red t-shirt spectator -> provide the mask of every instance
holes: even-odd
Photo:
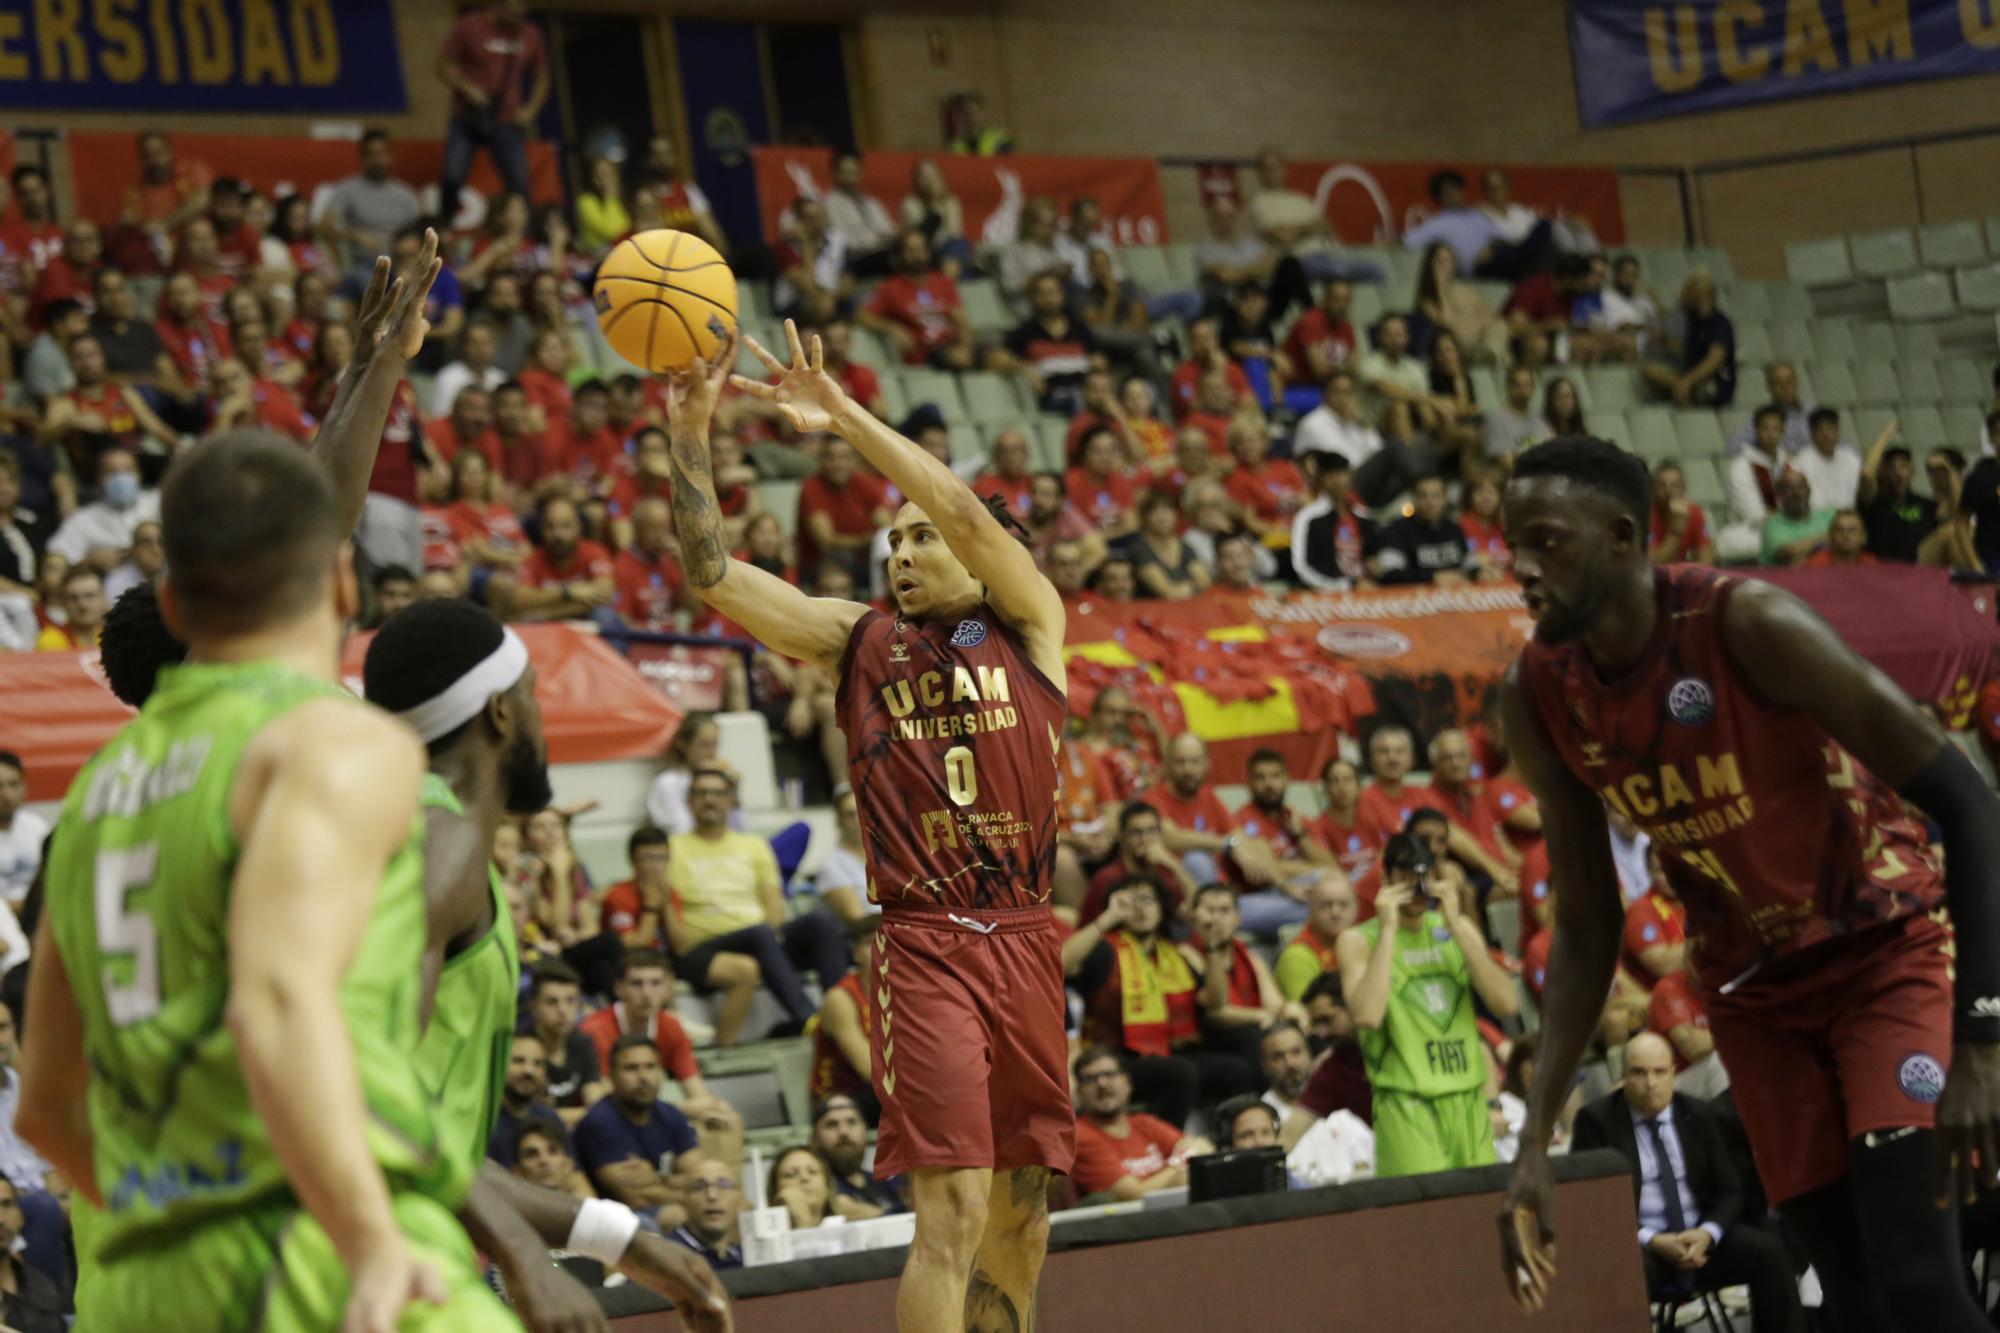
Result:
[[[282,343],[298,360],[310,362],[323,325],[317,320],[294,317],[287,322],[275,342]]]
[[[500,121],[507,122],[521,107],[527,90],[547,58],[539,29],[524,20],[507,29],[490,10],[475,10],[460,17],[454,24],[443,47],[443,57],[453,63],[467,81],[487,92],[494,99],[493,110]]]
[[[1399,797],[1391,798],[1379,786],[1371,784],[1362,789],[1357,802],[1357,820],[1375,846],[1384,847],[1390,837],[1402,832],[1412,813],[1421,808],[1435,809],[1450,816],[1445,804],[1431,788],[1405,782]]]
[[[156,320],[154,328],[165,350],[184,378],[191,383],[204,382],[210,367],[218,360],[233,355],[233,347],[225,324],[205,314],[185,325],[164,316]]]
[[[1316,348],[1332,367],[1345,366],[1353,356],[1358,346],[1355,329],[1350,321],[1343,319],[1336,324],[1329,320],[1322,309],[1316,306],[1307,310],[1293,325],[1284,345],[1284,352],[1291,362],[1295,373],[1301,380],[1310,381],[1312,364],[1308,351]]]
[[[1622,944],[1624,966],[1643,984],[1650,986],[1662,981],[1639,960],[1642,950],[1665,944],[1680,944],[1686,941],[1686,913],[1683,905],[1651,890],[1633,903],[1626,912]]]
[[[1648,1029],[1672,1042],[1672,1029],[1685,1024],[1706,1031],[1710,1026],[1709,1017],[1693,991],[1688,974],[1685,970],[1662,979],[1651,991],[1648,1009]],[[1687,1069],[1687,1063],[1676,1046],[1674,1051],[1676,1073]]]
[[[1211,456],[1226,459],[1231,458],[1228,441],[1228,432],[1235,418],[1212,413],[1197,411],[1188,413],[1182,420],[1182,425],[1200,430],[1207,439]]]
[[[1570,317],[1570,301],[1560,293],[1551,274],[1545,272],[1535,274],[1522,280],[1513,290],[1503,308],[1503,313],[1508,315],[1519,314],[1536,323],[1556,322],[1567,323]]]
[[[528,547],[526,535],[518,519],[506,505],[496,502],[461,500],[446,507],[443,514],[453,540],[463,547],[477,540],[499,550],[525,551]]]
[[[675,628],[674,613],[684,591],[684,577],[678,562],[669,554],[649,558],[635,548],[620,553],[613,564],[616,590],[615,609],[621,618],[635,629],[651,631],[671,631]]]
[[[615,431],[607,425],[588,436],[578,436],[572,420],[564,419],[552,423],[547,435],[548,443],[558,470],[572,474],[582,479],[611,479],[624,452],[623,446]]]
[[[302,443],[311,440],[317,428],[316,423],[304,413],[294,395],[282,385],[260,377],[252,381],[250,392],[256,410],[255,417],[258,424],[288,438]]]
[[[607,509],[613,517],[631,517],[639,503],[646,499],[655,498],[672,503],[672,488],[669,480],[625,474],[621,471],[612,483],[607,501]],[[725,502],[721,507],[726,516],[729,511]]]
[[[1013,481],[993,473],[976,479],[971,489],[983,499],[1001,498],[1010,513],[1018,519],[1025,519],[1031,507],[1032,477],[1025,476]]]
[[[912,337],[912,346],[903,354],[905,364],[925,365],[932,353],[957,341],[958,329],[953,313],[962,305],[955,281],[941,272],[933,271],[916,278],[899,273],[882,280],[869,304],[868,311],[902,326]]]
[[[1161,783],[1146,791],[1139,799],[1154,807],[1164,821],[1170,821],[1183,830],[1222,837],[1237,831],[1236,820],[1222,803],[1211,785],[1204,784],[1192,798],[1181,798],[1169,784]]]
[[[1170,383],[1170,399],[1175,418],[1185,421],[1192,410],[1200,379],[1207,373],[1208,366],[1187,359],[1175,370]],[[1246,373],[1233,360],[1225,363],[1225,372],[1233,394],[1239,401],[1254,394]]]
[[[0,223],[0,293],[11,295],[26,295],[38,273],[63,254],[63,229],[56,222],[30,223],[17,219]]]
[[[1079,1191],[1087,1195],[1107,1191],[1126,1175],[1142,1181],[1164,1170],[1183,1134],[1165,1121],[1140,1113],[1127,1115],[1128,1135],[1122,1139],[1112,1136],[1085,1115],[1077,1119],[1077,1151],[1071,1175]]]
[[[586,539],[579,541],[567,560],[559,564],[555,563],[546,549],[538,546],[531,552],[521,568],[519,578],[521,585],[531,587],[548,587],[573,582],[593,581],[614,576],[614,563],[608,550],[597,542]]]
[[[797,512],[797,556],[799,569],[808,572],[815,568],[823,554],[809,534],[807,520],[813,514],[827,514],[836,534],[844,536],[861,536],[875,532],[874,511],[887,503],[888,483],[877,477],[857,470],[844,485],[834,486],[818,473],[807,477],[801,484]]]
[[[1307,484],[1290,460],[1268,458],[1253,472],[1239,465],[1226,476],[1223,488],[1229,497],[1256,515],[1264,523],[1288,523],[1307,500]]]
[[[542,409],[546,432],[552,433],[569,420],[572,404],[572,393],[567,380],[562,376],[530,365],[520,372],[517,379],[523,390],[529,407]]]
[[[1111,429],[1122,437],[1122,431],[1116,420],[1085,409],[1073,417],[1067,431],[1065,443],[1065,457],[1072,465],[1080,462],[1084,438],[1090,433],[1101,428]]]
[[[162,221],[170,217],[196,195],[208,189],[214,177],[208,164],[197,159],[176,158],[171,177],[163,182],[149,182],[143,179],[126,191],[122,212],[135,216],[142,223]]]
[[[652,1037],[663,1067],[672,1078],[680,1080],[699,1075],[691,1041],[676,1017],[663,1009],[655,1014]],[[600,1069],[609,1069],[613,1045],[626,1030],[622,1003],[614,1003],[586,1016],[577,1028],[591,1038],[597,1050]]]
[[[601,911],[604,929],[621,935],[636,928],[644,914],[644,899],[636,880],[626,880],[610,887],[604,894]]]
[[[246,270],[255,270],[260,267],[262,258],[261,237],[247,222],[240,222],[233,230],[224,235],[218,227],[218,245],[217,262],[222,271],[234,277],[239,276]]]
[[[1460,525],[1471,555],[1484,557],[1489,565],[1502,570],[1510,568],[1511,556],[1498,519],[1484,519],[1470,512],[1461,512]]]
[[[1137,499],[1137,489],[1130,475],[1116,471],[1101,479],[1093,477],[1081,467],[1071,467],[1065,475],[1065,488],[1070,502],[1098,528],[1112,528],[1132,511]]]
[[[485,457],[492,472],[496,474],[500,471],[501,449],[497,435],[490,426],[469,440],[461,440],[449,415],[435,419],[425,425],[425,436],[433,451],[441,462],[449,464],[462,448],[470,448]]]
[[[1331,813],[1323,813],[1308,825],[1308,831],[1333,853],[1343,870],[1351,879],[1366,870],[1380,850],[1369,831],[1361,825],[1357,809],[1356,823],[1340,824]]]
[[[512,440],[495,435],[500,457],[498,472],[508,484],[523,490],[530,490],[551,471],[547,449],[543,437],[529,431],[524,431]]]
[[[1456,790],[1450,790],[1433,784],[1432,789],[1450,819],[1464,830],[1490,854],[1498,856],[1500,852],[1497,829],[1498,819],[1485,784],[1475,780]]]
[[[1526,851],[1517,873],[1520,901],[1517,949],[1523,954],[1536,931],[1544,928],[1536,925],[1535,910],[1549,899],[1551,888],[1551,870],[1545,842],[1538,843]]]
[[[462,556],[462,550],[450,527],[448,511],[445,507],[426,504],[421,509],[425,570],[451,570],[458,565]]]
[[[871,412],[879,410],[881,402],[881,391],[879,378],[875,370],[866,365],[850,361],[846,365],[830,372],[850,399]]]
[[[1708,540],[1705,514],[1701,506],[1690,502],[1687,521],[1678,544],[1661,559],[1666,563],[1682,563],[1694,560],[1698,551]],[[1666,517],[1656,505],[1651,511],[1650,524],[1650,542],[1656,546],[1668,536]]]
[[[1973,728],[1991,762],[2000,768],[2000,677],[1996,677],[1983,687],[1977,699]]]
[[[94,310],[92,283],[96,269],[81,270],[66,257],[59,254],[42,268],[35,279],[29,303],[28,316],[30,326],[38,330],[45,326],[45,313],[48,306],[58,300],[75,300],[88,311]]]
[[[406,380],[398,384],[381,436],[375,464],[369,483],[369,491],[417,505],[418,443],[422,426],[422,419],[415,393]]]
[[[1823,567],[1847,562],[1836,561],[1833,552],[1825,547],[1813,552],[1804,563],[1808,566]],[[1875,553],[1864,551],[1857,555],[1852,563],[1865,565],[1878,563]],[[1674,559],[1683,559],[1677,555]]]
[[[1545,987],[1548,962],[1553,940],[1553,928],[1543,928],[1533,935],[1523,949],[1521,961],[1522,976],[1538,999],[1542,996]]]

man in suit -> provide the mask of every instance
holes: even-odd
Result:
[[[1575,1122],[1574,1151],[1607,1146],[1621,1153],[1632,1169],[1644,1266],[1649,1294],[1673,1285],[1711,1291],[1743,1283],[1751,1287],[1753,1328],[1759,1333],[1802,1333],[1806,1325],[1787,1257],[1776,1236],[1742,1224],[1743,1186],[1712,1114],[1699,1100],[1675,1094],[1673,1049],[1658,1034],[1640,1033],[1626,1045],[1623,1087],[1584,1107]]]

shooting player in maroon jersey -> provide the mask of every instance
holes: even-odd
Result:
[[[1623,913],[1607,837],[1607,806],[1648,831],[1688,912],[1692,967],[1766,1190],[1806,1245],[1843,1328],[1964,1333],[1988,1328],[1961,1274],[1954,1204],[1996,1183],[1996,1122],[2000,1117],[2000,804],[1931,719],[1791,594],[1758,580],[1695,566],[1653,566],[1648,554],[1648,480],[1643,463],[1601,440],[1568,436],[1521,454],[1504,501],[1503,526],[1535,632],[1502,690],[1505,739],[1541,803],[1558,906],[1528,1124],[1500,1221],[1505,1279],[1524,1308],[1541,1308],[1555,1274],[1548,1137],[1617,965]],[[1942,872],[1898,792],[1942,828],[1947,870]]]
[[[735,386],[777,404],[798,431],[829,431],[848,440],[906,497],[890,530],[890,575],[897,613],[888,616],[851,601],[811,598],[781,580],[726,556],[710,470],[708,419],[737,348],[731,336],[711,364],[676,375],[669,386],[674,507],[689,587],[771,648],[835,674],[873,897],[884,908],[872,973],[871,1078],[883,1108],[875,1172],[910,1174],[917,1228],[897,1298],[899,1330],[931,1333],[989,1326],[1028,1329],[1047,1238],[1046,1187],[1050,1170],[1068,1171],[1076,1146],[1068,1087],[1061,965],[1048,902],[1056,845],[1057,747],[1065,718],[1064,605],[1025,547],[952,471],[855,404],[823,370],[817,337],[809,356],[788,321],[789,368],[749,341],[777,378],[774,384],[733,377]]]

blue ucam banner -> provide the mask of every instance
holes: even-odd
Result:
[[[1677,3],[1651,3],[1646,0],[1570,0],[1569,29],[1581,121],[1595,126],[1913,81],[2000,71],[2000,0],[1681,0]]]
[[[283,112],[401,112],[408,105],[390,0],[0,0],[0,107],[28,110]]]

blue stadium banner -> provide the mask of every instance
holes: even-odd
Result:
[[[1569,0],[1570,39],[1581,120],[1591,126],[1672,116],[1768,101],[1856,90],[1907,81],[1937,79],[2000,71],[2000,0],[1682,0],[1673,4],[1646,0]]]
[[[0,0],[0,106],[25,110],[98,110],[175,112],[350,113],[403,111],[407,101],[391,0]]]

